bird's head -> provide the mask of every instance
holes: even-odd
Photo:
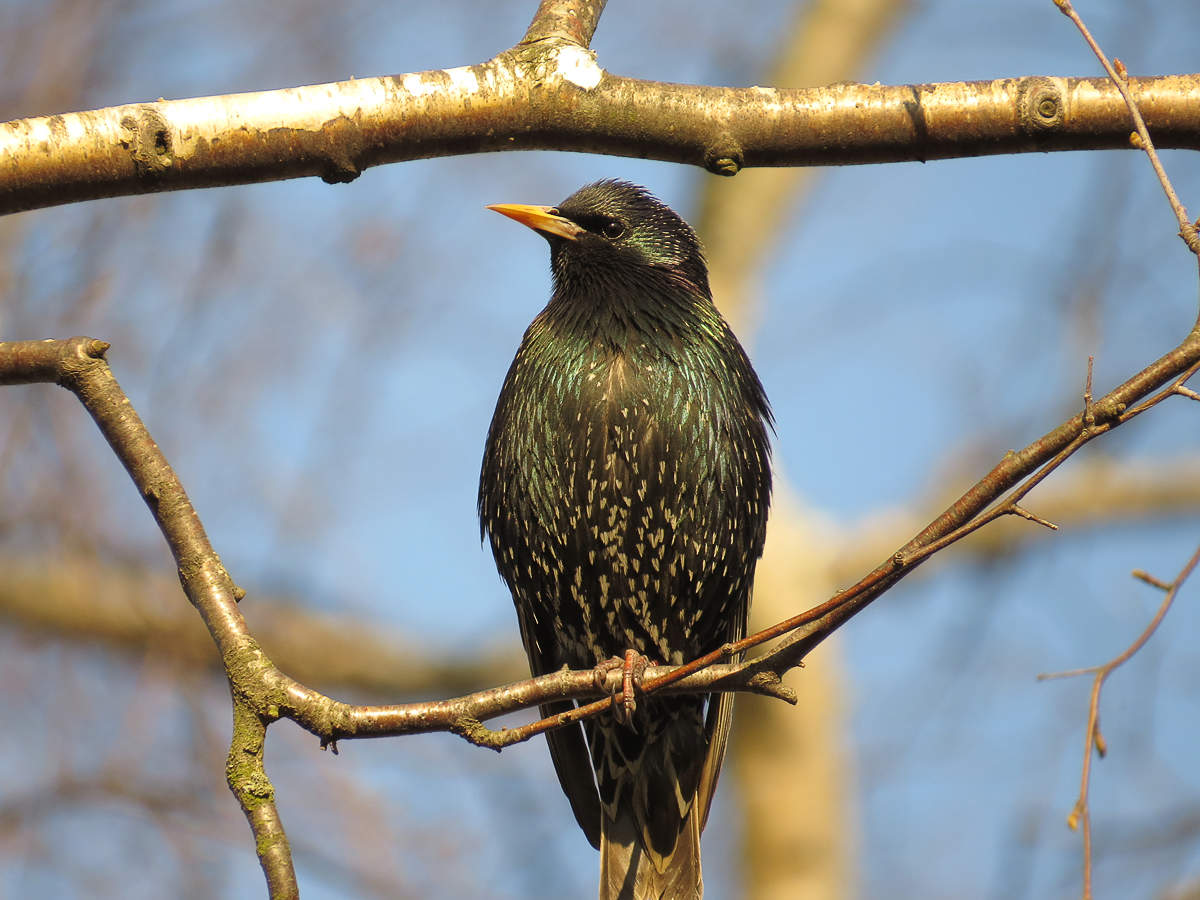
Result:
[[[603,281],[638,283],[655,273],[709,297],[707,271],[699,241],[690,226],[677,214],[642,187],[620,180],[603,180],[582,187],[555,207],[500,204],[487,207],[535,229],[550,242],[553,272],[560,289],[577,286],[582,289]]]

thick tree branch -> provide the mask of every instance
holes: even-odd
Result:
[[[582,44],[595,20],[585,15],[543,18],[540,11],[530,31],[541,36],[479,65],[262,92],[124,105],[98,110],[17,120],[0,125],[0,214],[102,197],[268,181],[316,175],[331,183],[351,181],[369,166],[412,159],[501,150],[557,149],[676,161],[730,176],[746,166],[838,165],[1061,150],[1129,148],[1130,114],[1118,90],[1109,80],[1030,77],[980,82],[890,86],[843,83],[808,89],[730,88],[648,82],[606,73]],[[1200,74],[1134,79],[1129,86],[1160,147],[1200,148]]]

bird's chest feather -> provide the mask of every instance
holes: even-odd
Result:
[[[661,354],[606,354],[598,351],[581,358],[576,369],[549,367],[529,375],[541,400],[516,415],[512,424],[526,439],[527,455],[509,487],[516,505],[530,511],[524,526],[557,562],[540,600],[560,606],[555,612],[569,646],[571,635],[586,635],[591,644],[586,655],[598,659],[632,647],[663,661],[678,662],[693,649],[686,636],[705,638],[702,619],[717,622],[723,610],[711,608],[726,541],[723,533],[736,519],[736,490],[729,490],[721,445],[722,412],[705,390],[706,374]]]

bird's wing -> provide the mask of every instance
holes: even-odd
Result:
[[[579,825],[594,848],[599,849],[601,810],[591,762],[581,724],[575,723],[546,732],[546,738],[557,777]],[[558,669],[548,649],[554,646],[551,635],[539,634],[541,625],[530,612],[531,606],[526,603],[518,603],[517,608],[522,637],[534,677],[549,673]],[[568,699],[538,705],[541,718],[547,718],[574,709],[576,704]]]
[[[700,805],[700,830],[705,827],[715,792],[731,728],[735,693],[724,692],[711,698],[706,720],[706,731],[709,735],[709,743],[697,792],[697,801]],[[747,615],[743,612],[731,617],[728,641],[736,641],[745,636]],[[730,660],[735,663],[741,661],[741,654]]]
[[[600,849],[601,810],[590,758],[581,725],[575,723],[547,732],[546,736],[552,759],[560,784],[569,801],[577,822],[594,848]],[[540,705],[539,709],[542,717],[549,717],[575,708],[570,700]]]

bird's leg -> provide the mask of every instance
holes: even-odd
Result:
[[[622,689],[624,710],[627,724],[632,724],[633,716],[636,705],[635,687],[640,692],[645,669],[650,665],[647,657],[632,649],[627,649],[624,660]]]
[[[648,658],[631,648],[626,650],[624,658],[614,657],[596,664],[593,677],[596,688],[601,691],[605,690],[608,674],[619,669],[622,673],[621,705],[615,704],[616,694],[611,695],[614,701],[614,713],[617,719],[627,725],[632,725],[634,712],[636,708],[636,692],[640,690],[644,673],[650,662]]]
[[[593,670],[593,680],[595,688],[599,691],[607,693],[607,678],[610,673],[614,671],[623,669],[624,663],[622,658],[615,656],[596,664]]]

